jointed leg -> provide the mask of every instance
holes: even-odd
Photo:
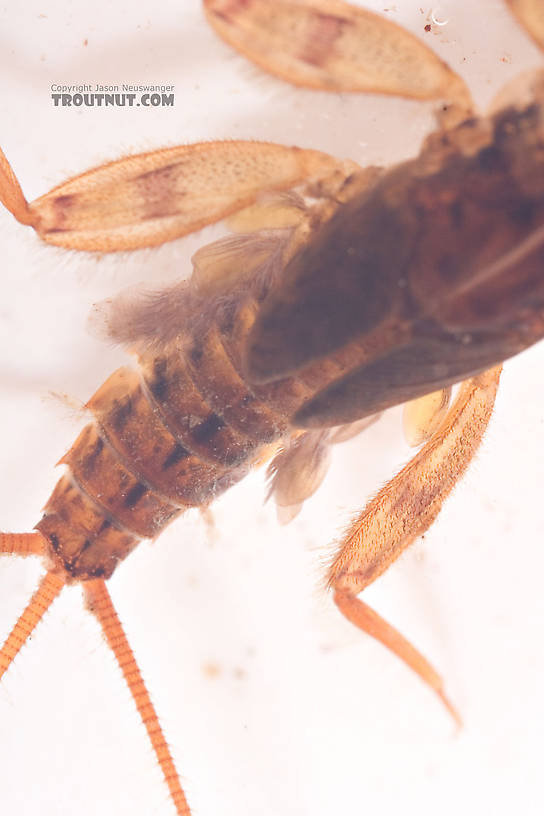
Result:
[[[28,203],[23,194],[18,181],[10,165],[2,151],[0,149],[0,200],[19,222],[34,226],[36,222],[36,216],[30,211]]]
[[[396,654],[436,692],[457,720],[457,715],[445,696],[441,679],[427,661],[408,641],[356,596],[389,567],[407,546],[428,529],[438,514],[444,501],[467,468],[480,444],[492,414],[501,369],[497,367],[463,383],[456,400],[437,431],[405,468],[382,489],[353,523],[345,536],[330,571],[328,584],[335,592],[335,601],[342,613],[354,624],[381,642]]]

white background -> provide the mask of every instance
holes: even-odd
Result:
[[[143,544],[110,581],[110,589],[157,707],[196,816],[370,814],[542,813],[544,800],[540,775],[544,721],[542,454],[544,349],[542,345],[507,364],[493,422],[479,457],[431,530],[364,596],[428,655],[447,679],[447,689],[466,722],[460,734],[430,692],[399,662],[344,621],[319,587],[331,543],[349,517],[407,458],[398,408],[354,443],[338,447],[328,482],[289,527],[278,527],[273,506],[263,506],[263,471],[254,474],[214,505],[215,530],[211,532],[197,512],[178,521],[154,544]],[[431,120],[426,106],[397,100],[300,92],[266,76],[229,51],[207,27],[197,1],[90,3],[29,0],[0,6],[0,141],[30,200],[74,174],[129,153],[203,139],[255,138],[319,148],[364,163],[393,161],[414,153]],[[32,232],[1,211],[0,366],[0,528],[19,532],[31,529],[59,474],[52,469],[85,420],[50,392],[83,402],[124,358],[123,351],[106,347],[86,331],[90,305],[139,280],[160,283],[188,273],[190,253],[216,233],[212,231],[155,250],[111,257],[84,256],[42,245]],[[0,793],[3,814],[164,816],[173,812],[146,736],[121,677],[76,587],[64,592],[0,685]],[[407,0],[389,6],[389,17],[413,29],[469,81],[482,108],[502,84],[540,58],[497,0],[445,3],[439,13],[449,24],[424,32],[432,6]],[[177,86],[174,109],[54,109],[50,97],[50,83],[169,83]],[[3,559],[0,564],[0,628],[6,635],[34,587],[41,568],[33,560]]]

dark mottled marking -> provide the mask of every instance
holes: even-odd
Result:
[[[356,570],[355,576],[360,580],[366,584],[371,583],[374,578],[378,565],[374,563],[368,566],[363,570]]]
[[[54,214],[54,219],[55,227],[47,231],[50,232],[65,232],[66,222],[70,215],[70,211],[77,202],[77,195],[73,194],[58,195],[52,202],[52,206]]]
[[[176,443],[176,444],[169,455],[164,462],[162,466],[162,471],[166,470],[184,458],[190,456],[190,453],[180,444]]]
[[[127,508],[131,508],[135,506],[142,497],[147,491],[147,487],[139,482],[131,488],[127,494],[124,499],[124,504]]]
[[[168,385],[169,385],[166,373],[167,367],[167,362],[165,358],[155,358],[153,365],[153,379],[149,386],[152,394],[159,402],[163,402],[167,399]]]
[[[66,194],[58,196],[54,199],[55,206],[56,206],[62,209],[66,209],[73,205],[76,199],[77,198],[75,194]]]
[[[97,460],[104,447],[104,443],[102,439],[98,437],[95,444],[88,452],[85,456],[82,462],[82,471],[86,477],[93,472]]]
[[[159,218],[177,215],[179,211],[178,201],[185,194],[174,187],[179,171],[179,165],[175,163],[158,169],[146,172],[134,177],[134,181],[142,200],[145,219]]]
[[[59,552],[60,544],[57,535],[53,533],[48,534],[48,538],[54,552],[58,554]]]
[[[347,20],[337,16],[312,12],[312,26],[306,38],[303,49],[298,55],[298,58],[305,63],[319,67],[323,66],[333,51],[336,40],[342,35],[344,27],[350,24]]]
[[[111,421],[112,426],[118,431],[122,430],[132,411],[132,401],[129,397],[121,401],[116,401],[114,409],[112,410]]]
[[[174,163],[169,165],[140,174],[134,177],[135,182],[139,182],[143,181],[144,183],[148,180],[153,182],[161,178],[169,178],[171,175],[173,170],[178,166]]]
[[[86,538],[80,551],[80,555],[90,548],[94,542],[90,539]]]
[[[479,152],[477,157],[478,163],[482,170],[489,172],[494,172],[503,169],[505,157],[500,149],[493,145],[484,148]]]
[[[508,108],[498,114],[495,120],[494,135],[495,142],[500,145],[517,139],[520,133],[537,127],[540,120],[540,106],[534,102],[521,112],[516,112],[512,108]]]
[[[219,327],[221,334],[227,337],[231,337],[235,322],[236,313],[232,310],[226,310],[218,315],[219,323]]]
[[[440,498],[444,490],[444,484],[439,482],[432,485],[425,485],[414,494],[413,488],[405,486],[399,493],[392,505],[390,511],[392,516],[403,514],[406,507],[410,507],[415,517],[424,517],[426,511],[431,508],[437,498]],[[455,481],[450,478],[446,479],[450,484]]]
[[[211,413],[205,420],[194,427],[191,434],[195,442],[204,443],[209,442],[218,431],[225,427],[225,421],[215,413]]]
[[[509,210],[509,214],[512,220],[523,226],[527,226],[533,223],[536,209],[535,202],[528,199],[523,199]]]
[[[203,351],[202,346],[198,345],[193,345],[189,351],[188,354],[190,360],[193,364],[197,364],[201,359],[203,355]]]
[[[452,221],[456,229],[462,229],[464,222],[464,217],[465,209],[463,204],[460,199],[456,199],[450,206],[450,212]]]
[[[451,282],[455,281],[463,270],[459,269],[457,258],[450,253],[443,253],[437,260],[436,266],[438,274],[443,280]]]

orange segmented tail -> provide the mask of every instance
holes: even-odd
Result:
[[[98,619],[106,639],[121,669],[143,723],[146,729],[179,816],[191,816],[189,808],[170,752],[153,706],[134,656],[114,607],[104,580],[96,579],[84,582],[84,590],[88,606]]]
[[[25,556],[34,555],[42,555],[45,553],[46,541],[42,534],[38,532],[33,533],[13,534],[0,533],[0,554]]]
[[[0,652],[0,678],[1,678],[46,612],[65,585],[64,577],[50,570],[42,579],[35,593],[13,628]]]

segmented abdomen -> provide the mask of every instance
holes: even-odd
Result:
[[[44,516],[36,527],[49,539],[53,557],[69,575],[80,580],[110,576],[119,562],[134,548],[140,538],[155,537],[175,517],[188,508],[205,505],[244,476],[264,445],[277,440],[289,430],[289,419],[316,386],[291,379],[251,392],[241,376],[241,349],[254,318],[256,303],[249,300],[230,323],[212,326],[204,338],[183,347],[179,343],[159,353],[146,353],[139,359],[140,368],[121,367],[98,389],[87,405],[95,420],[87,425],[60,463],[68,466],[47,503]]]

